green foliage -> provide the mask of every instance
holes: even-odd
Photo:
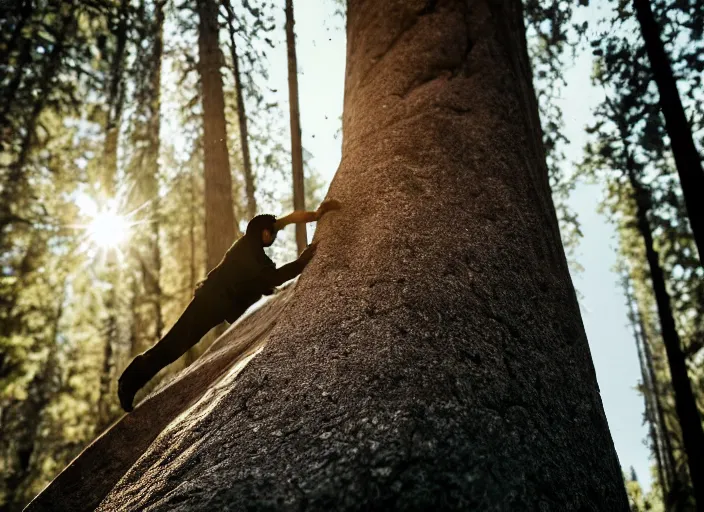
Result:
[[[682,193],[672,157],[657,94],[642,40],[629,3],[623,2],[615,9],[609,33],[591,43],[595,54],[594,83],[603,89],[604,100],[595,110],[595,122],[587,129],[592,138],[586,147],[584,160],[579,170],[581,174],[606,185],[606,195],[601,206],[618,228],[620,239],[620,254],[628,269],[643,322],[644,334],[651,342],[655,375],[654,388],[642,391],[656,394],[664,410],[664,434],[671,447],[665,454],[674,459],[674,466],[665,481],[657,484],[666,488],[665,502],[685,511],[691,502],[686,465],[665,352],[660,337],[660,328],[641,236],[637,227],[636,201],[645,209],[660,263],[665,275],[678,333],[690,362],[690,376],[701,399],[702,367],[694,362],[700,358],[704,328],[702,323],[704,272],[700,265],[683,202]],[[691,3],[662,1],[656,3],[665,34],[671,34],[680,23],[697,24]],[[680,43],[669,47],[676,69],[690,54]],[[695,87],[700,78],[686,72],[680,81],[686,89]],[[696,105],[690,103],[687,107],[695,118]],[[663,445],[663,439],[653,439],[652,446]],[[663,17],[665,10],[675,17]],[[695,31],[684,37],[694,37]],[[693,46],[700,44],[691,38]]]
[[[576,250],[582,235],[577,217],[568,205],[569,196],[576,186],[575,176],[567,170],[564,148],[569,142],[563,132],[564,127],[563,114],[558,102],[565,84],[563,76],[567,63],[573,55],[587,28],[586,22],[579,25],[573,22],[574,12],[578,6],[573,2],[566,0],[529,0],[523,2],[524,16],[527,32],[528,48],[533,70],[534,83],[540,114],[546,160],[553,199],[558,218],[562,239],[571,269],[579,272],[582,268],[575,258]]]

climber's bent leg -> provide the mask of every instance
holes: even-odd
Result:
[[[118,382],[118,394],[122,408],[128,412],[132,410],[132,402],[136,393],[163,368],[175,361],[202,338],[209,331],[225,319],[221,304],[215,304],[201,296],[197,296],[189,304],[172,328],[152,347],[145,352],[135,357],[125,370]]]

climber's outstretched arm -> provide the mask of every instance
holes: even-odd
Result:
[[[316,212],[310,211],[305,211],[297,210],[285,216],[280,218],[275,222],[274,226],[277,231],[281,229],[290,224],[295,224],[302,223],[313,222],[317,221],[317,217]]]
[[[292,279],[299,275],[307,265],[314,255],[317,248],[317,243],[313,243],[306,248],[297,260],[284,265],[276,269],[270,268],[265,269],[263,276],[266,287],[273,288],[281,285],[287,281]]]
[[[278,219],[274,226],[277,231],[288,225],[294,223],[296,224],[301,223],[314,222],[319,220],[326,212],[340,209],[341,205],[337,200],[330,199],[323,202],[315,212],[298,210]]]

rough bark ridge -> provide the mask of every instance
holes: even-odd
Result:
[[[226,396],[159,435],[102,502],[98,510],[461,510],[628,511],[617,458],[610,438],[548,188],[518,0],[417,2],[408,0],[350,1],[348,9],[348,48],[345,99],[343,160],[329,192],[345,206],[320,221],[318,253],[298,282],[295,293],[269,337],[267,346],[224,391]]]

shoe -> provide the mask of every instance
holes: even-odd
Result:
[[[128,413],[132,411],[133,409],[132,403],[136,392],[132,390],[128,389],[125,381],[121,378],[118,382],[118,396],[120,403],[123,410]]]
[[[144,355],[137,355],[124,371],[118,381],[118,396],[121,406],[125,412],[130,412],[134,409],[132,403],[137,392],[144,384],[141,378],[143,372],[140,371],[144,361]]]

